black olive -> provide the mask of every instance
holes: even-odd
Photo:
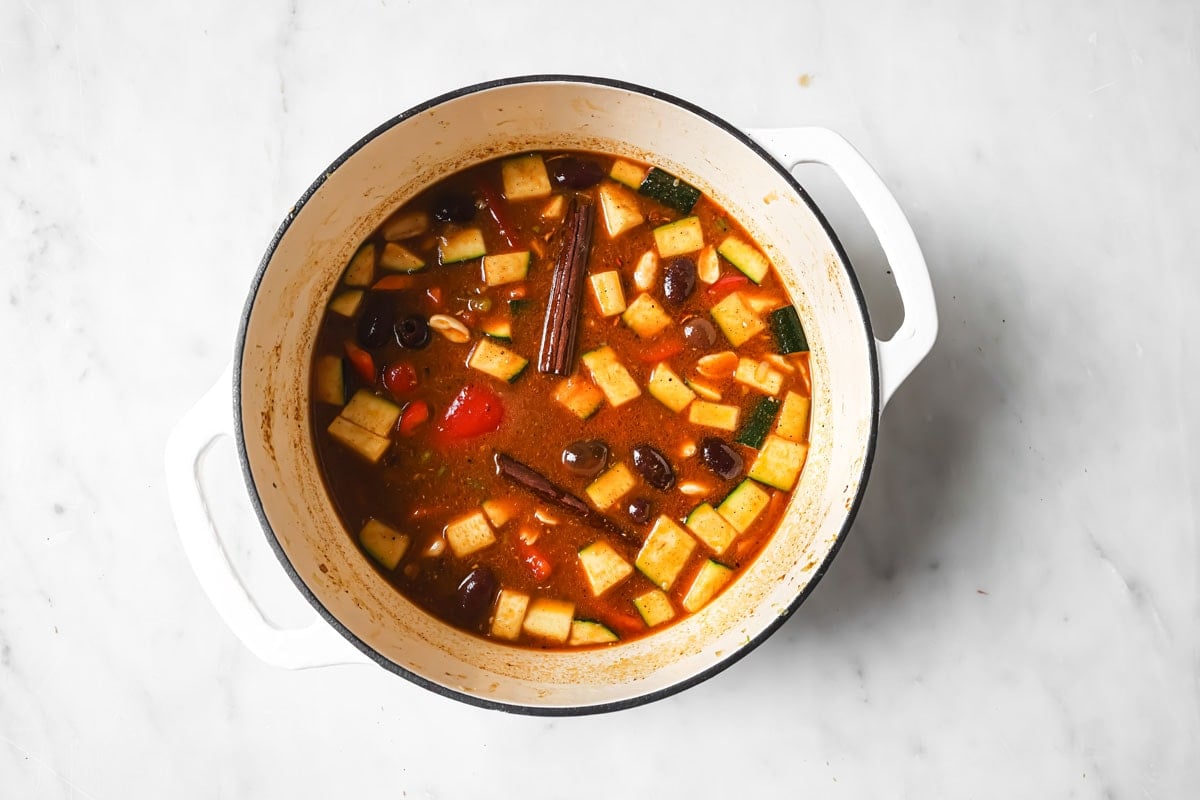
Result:
[[[609,446],[598,440],[582,440],[571,443],[563,449],[561,458],[564,466],[573,473],[585,477],[591,477],[600,473],[607,465],[609,453]]]
[[[392,311],[384,301],[372,300],[367,303],[357,323],[357,339],[362,346],[369,349],[379,348],[386,344],[392,335],[393,319]]]
[[[663,491],[670,489],[675,484],[675,473],[670,463],[662,453],[650,445],[644,444],[635,447],[632,451],[633,462],[636,470],[651,487]]]
[[[743,460],[740,454],[731,446],[721,439],[714,437],[707,437],[700,443],[700,451],[703,463],[714,473],[723,479],[730,480],[740,475],[743,465]]]
[[[549,162],[550,175],[556,185],[576,189],[586,189],[595,185],[603,178],[604,172],[600,165],[594,161],[569,156],[555,159]]]
[[[492,571],[486,565],[472,569],[458,586],[455,597],[455,610],[459,621],[463,626],[477,627],[489,611],[498,589],[497,581]]]
[[[650,502],[646,498],[638,497],[629,501],[627,508],[627,512],[632,521],[639,524],[648,524],[651,518],[651,507]]]
[[[685,341],[691,346],[700,349],[706,349],[711,347],[716,343],[717,337],[715,326],[708,320],[702,317],[690,317],[683,322],[683,333]]]
[[[410,349],[421,349],[429,344],[431,337],[431,331],[425,318],[419,315],[412,315],[395,322],[394,333],[397,343],[402,347]]]
[[[663,276],[663,291],[665,299],[670,303],[678,305],[686,301],[691,295],[695,289],[697,281],[697,270],[695,262],[689,257],[679,257],[670,261],[665,268]]]
[[[470,193],[462,191],[449,191],[439,196],[433,203],[433,218],[439,221],[461,223],[468,222],[474,218],[476,211],[475,199]]]

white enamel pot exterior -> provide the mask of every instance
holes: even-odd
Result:
[[[254,652],[269,661],[292,668],[371,660],[432,690],[479,705],[529,713],[570,714],[616,709],[663,697],[712,675],[755,647],[793,612],[828,567],[858,508],[870,467],[881,404],[933,345],[937,321],[927,271],[909,225],[875,173],[841,137],[821,129],[762,131],[751,137],[692,105],[641,87],[590,78],[545,76],[492,82],[439,97],[382,125],[343,155],[306,192],[278,231],[251,289],[231,370],[180,424],[167,446],[168,485],[185,549],[206,591],[235,632]],[[813,400],[810,457],[780,529],[741,578],[701,612],[646,638],[611,648],[576,652],[544,652],[494,644],[439,623],[403,598],[366,562],[336,516],[316,465],[309,411],[310,363],[318,321],[346,262],[361,240],[403,202],[443,175],[497,155],[537,149],[592,149],[653,162],[700,188],[744,224],[777,267],[796,304],[812,348]],[[223,432],[236,438],[253,506],[285,569],[322,618],[301,631],[276,630],[263,619],[220,549],[195,478],[198,455]],[[876,342],[856,279],[832,233],[788,170],[804,160],[830,164],[856,196],[880,239],[905,302],[905,323],[891,342]]]

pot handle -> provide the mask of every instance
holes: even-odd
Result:
[[[287,669],[300,669],[350,663],[368,663],[368,659],[320,618],[302,629],[277,629],[266,620],[228,559],[209,511],[199,476],[200,459],[218,438],[233,435],[231,366],[227,366],[219,379],[174,428],[167,440],[165,455],[166,483],[170,504],[184,551],[202,588],[224,621],[242,643],[264,662]]]
[[[879,176],[860,153],[845,139],[832,130],[816,127],[749,130],[748,134],[789,171],[801,163],[818,163],[830,167],[843,183],[860,207],[883,249],[899,291],[904,311],[903,322],[892,338],[886,341],[876,340],[880,371],[880,409],[884,406],[899,386],[932,349],[938,330],[937,311],[928,269],[912,228],[896,200]]]

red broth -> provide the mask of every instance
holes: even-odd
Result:
[[[312,414],[316,450],[329,494],[347,530],[389,583],[412,602],[449,624],[498,641],[538,648],[605,646],[638,638],[703,608],[738,576],[775,530],[807,456],[810,386],[808,345],[776,272],[742,227],[710,199],[660,169],[598,153],[541,152],[479,164],[434,184],[397,211],[367,239],[348,265],[320,325],[314,353]],[[558,348],[563,376],[541,371],[544,327],[568,331],[574,314],[551,289],[573,231],[586,229],[588,201],[592,206],[590,246],[575,266],[585,268],[575,347]]]

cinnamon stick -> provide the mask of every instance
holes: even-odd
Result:
[[[547,374],[568,375],[572,372],[582,309],[585,278],[595,214],[593,201],[590,196],[577,194],[571,199],[567,210],[551,285],[539,354],[538,371]]]
[[[506,454],[497,452],[494,456],[497,474],[526,489],[540,498],[576,514],[585,522],[612,532],[631,545],[637,546],[641,543],[638,538],[618,525],[605,515],[593,509],[585,501],[555,484],[536,470]]]

